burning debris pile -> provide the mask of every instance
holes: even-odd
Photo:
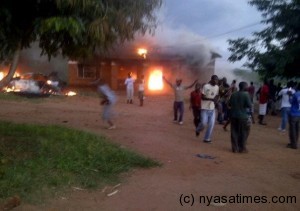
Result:
[[[5,92],[15,93],[21,95],[26,96],[47,97],[51,95],[68,96],[72,96],[76,95],[76,92],[70,91],[66,91],[65,88],[65,83],[59,80],[55,71],[48,76],[44,75],[40,73],[28,73],[21,75],[20,76],[17,72],[13,78],[8,85],[2,90]],[[0,80],[2,80],[4,76],[4,72],[0,72]]]

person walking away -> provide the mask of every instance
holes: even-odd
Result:
[[[182,83],[182,79],[176,79],[176,83],[174,85],[163,76],[163,80],[173,89],[175,96],[175,100],[173,106],[174,117],[173,122],[176,123],[178,122],[181,126],[183,123],[184,105],[184,91],[188,89],[193,87],[197,82],[199,80],[195,80],[191,85],[187,86],[183,86]],[[179,119],[178,116],[178,112],[179,114]]]
[[[259,118],[259,124],[261,125],[265,125],[267,124],[263,121],[265,116],[267,112],[267,106],[269,95],[269,89],[268,85],[267,80],[264,80],[264,84],[263,85],[256,93],[258,97],[259,103],[259,115],[258,120]]]
[[[126,85],[127,99],[127,104],[133,104],[134,88],[134,84],[135,80],[132,77],[132,73],[130,73],[132,72],[128,73],[128,77],[126,79],[124,83]]]
[[[227,99],[226,95],[230,87],[228,83],[227,82],[227,78],[225,77],[223,77],[221,81],[220,79],[219,86],[219,93],[220,99],[217,107],[218,113],[217,119],[219,124],[222,124],[228,120],[228,109],[226,99]]]
[[[194,119],[193,118],[193,122],[194,124],[196,128],[201,120],[201,89],[201,85],[200,83],[196,83],[195,88],[195,90],[191,92],[190,97],[190,109],[192,110]]]
[[[277,115],[276,110],[276,95],[277,87],[274,83],[274,81],[272,78],[269,82],[268,87],[269,85],[269,95],[268,108],[268,112],[269,110],[272,116],[276,116]]]
[[[248,91],[252,105],[251,110],[251,115],[252,123],[255,124],[255,120],[253,115],[254,113],[254,101],[255,91],[255,87],[252,81],[251,80],[250,85],[248,88]]]
[[[138,95],[140,103],[140,106],[143,106],[145,96],[144,95],[145,83],[144,76],[143,74],[139,80],[138,85]]]
[[[228,105],[229,100],[231,96],[233,93],[238,91],[237,87],[236,86],[236,80],[233,80],[231,85],[226,94],[225,95],[225,100],[227,108],[227,116],[228,116],[227,120],[223,126],[223,130],[226,131],[228,126],[231,122],[230,115],[231,110],[229,106]]]
[[[291,107],[289,117],[289,139],[290,143],[287,146],[288,148],[297,149],[298,147],[299,132],[300,116],[300,83],[298,83],[297,90],[293,95],[291,91],[288,92],[289,96],[290,94],[290,99]]]
[[[279,131],[284,132],[286,131],[286,125],[288,121],[288,114],[289,116],[291,106],[289,98],[290,98],[290,95],[295,93],[295,91],[292,87],[293,84],[290,80],[287,84],[287,86],[281,90],[278,94],[278,97],[281,98],[281,104],[280,108],[281,116],[281,123],[279,128],[278,129]]]
[[[251,102],[250,97],[247,90],[249,85],[245,82],[240,82],[239,85],[239,91],[232,94],[228,105],[230,106],[231,110],[231,140],[232,152],[238,152],[242,153],[244,152],[248,152],[246,146],[246,142],[249,135],[250,130],[251,120],[249,120],[249,112],[251,108]]]
[[[236,83],[236,80],[233,80],[230,86],[231,90],[232,88],[232,93],[236,92],[237,91],[238,91]]]
[[[275,105],[276,113],[282,113],[280,112],[281,104],[281,97],[278,96],[279,93],[284,87],[283,88],[281,82],[279,82],[276,87],[277,88],[276,91],[276,101]]]
[[[115,93],[111,90],[109,86],[105,83],[103,79],[100,79],[98,83],[97,91],[100,96],[101,100],[100,103],[103,107],[103,111],[102,116],[103,120],[107,122],[109,125],[110,126],[106,129],[115,129],[116,127],[112,120],[113,113],[112,111],[113,107],[117,101]]]
[[[255,88],[253,83],[251,80],[250,85],[248,88],[248,92],[250,97],[250,99],[253,104],[254,100]]]
[[[218,77],[217,75],[212,75],[211,78],[210,82],[204,85],[202,90],[201,111],[201,120],[196,129],[196,136],[199,136],[200,132],[204,130],[206,126],[206,130],[203,141],[206,143],[211,143],[211,138],[215,122],[215,104],[218,102],[219,94]]]

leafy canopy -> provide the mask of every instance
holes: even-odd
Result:
[[[300,77],[300,0],[250,0],[249,4],[256,7],[262,14],[263,19],[262,23],[266,24],[266,28],[259,32],[255,32],[252,39],[239,38],[235,40],[228,40],[230,47],[231,55],[228,60],[232,62],[238,61],[245,57],[250,61],[243,65],[257,72],[262,76],[270,77],[275,76]]]
[[[104,51],[111,47],[113,44],[133,39],[135,33],[139,32],[144,34],[149,30],[151,33],[155,28],[156,24],[156,20],[154,15],[155,9],[161,5],[161,0],[59,0],[1,0],[0,11],[0,62],[9,61],[17,50],[21,50],[25,48],[29,48],[31,43],[37,41],[42,50],[42,54],[46,55],[50,58],[60,53],[71,58],[75,58],[87,56],[96,50]]]

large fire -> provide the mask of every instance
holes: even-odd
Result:
[[[4,73],[2,72],[0,72],[0,82],[4,77]]]
[[[21,75],[17,72],[15,72],[14,77],[11,81],[8,86],[3,88],[4,93],[5,92],[21,92],[31,94],[41,94],[39,95],[48,94],[57,95],[74,96],[78,94],[74,91],[70,91],[66,92],[63,90],[62,91],[58,81],[50,81],[52,80],[43,81],[46,79],[40,75],[34,75],[30,73]],[[0,81],[4,78],[6,74],[5,71],[0,71]],[[22,78],[17,78],[17,77],[21,77]],[[36,77],[39,76],[39,78]]]
[[[5,74],[2,70],[0,73],[0,81],[3,79],[6,74],[6,72]],[[16,71],[13,77],[18,77],[21,75],[17,72]]]
[[[150,73],[150,75],[148,85],[148,89],[151,90],[155,91],[160,90],[164,89],[163,88],[163,78],[162,80],[163,74],[161,70],[155,70]]]

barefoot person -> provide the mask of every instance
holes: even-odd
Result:
[[[140,106],[143,106],[144,102],[144,97],[145,99],[144,95],[145,85],[144,75],[142,75],[140,79],[138,81],[138,97],[140,102]]]
[[[112,109],[113,106],[116,102],[116,97],[114,93],[104,81],[103,79],[99,79],[98,83],[97,92],[98,92],[101,99],[100,103],[103,107],[103,111],[102,116],[103,120],[107,122],[109,125],[110,126],[106,129],[115,129],[116,127],[112,121],[112,114],[113,116]]]
[[[181,126],[183,123],[184,105],[184,91],[188,89],[193,87],[197,82],[199,80],[195,80],[191,85],[187,86],[183,86],[182,83],[182,79],[176,79],[176,84],[173,84],[169,81],[163,76],[164,81],[174,90],[175,98],[174,104],[173,105],[174,117],[173,121],[176,123],[178,122]],[[179,114],[179,119],[178,116],[178,112]]]
[[[127,104],[133,104],[134,90],[134,84],[135,80],[132,77],[132,73],[130,73],[132,72],[128,73],[128,77],[126,79],[124,83],[126,87],[127,99]]]
[[[194,119],[193,118],[193,122],[196,128],[201,120],[201,89],[201,85],[200,83],[196,83],[195,88],[195,90],[191,92],[190,97],[190,109],[192,110]]]

